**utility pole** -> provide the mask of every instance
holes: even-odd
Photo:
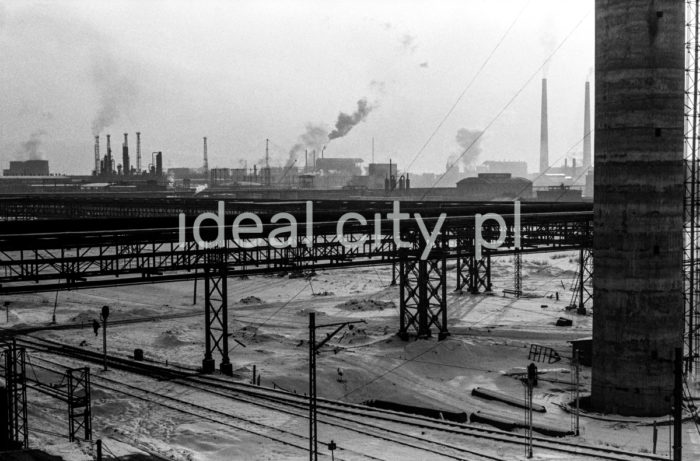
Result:
[[[537,366],[532,362],[527,368],[526,393],[526,402],[527,406],[526,413],[526,435],[527,439],[526,456],[529,459],[533,457],[533,422],[532,418],[533,392],[533,388],[536,384],[537,380]]]
[[[577,437],[579,434],[579,424],[580,402],[579,403],[580,394],[579,396],[580,390],[579,388],[580,382],[579,349],[576,349],[573,354],[574,375],[575,403],[575,417],[574,432]]]
[[[309,447],[310,461],[318,461],[317,411],[316,384],[316,355],[319,349],[329,341],[334,336],[347,326],[351,331],[354,327],[354,324],[361,323],[366,323],[365,320],[334,323],[332,324],[316,325],[315,318],[315,312],[310,312],[309,315],[309,435]],[[327,334],[323,340],[316,344],[316,329],[330,327],[337,327],[334,331]],[[332,451],[337,447],[334,442]]]
[[[682,409],[683,387],[683,348],[675,348],[674,373],[674,392],[673,415],[674,420],[673,427],[673,461],[682,461]]]
[[[315,332],[316,328],[315,321],[315,312],[310,312],[309,315],[309,443],[310,461],[318,461],[317,444],[317,429],[316,374],[316,347]]]
[[[107,319],[109,315],[109,307],[105,305],[102,308],[101,316],[103,323],[103,367],[104,371],[107,371],[107,339],[106,335],[107,325]]]
[[[265,182],[266,186],[270,186],[271,181],[269,180],[271,179],[269,161],[269,139],[266,139],[266,146],[265,155],[266,169]]]

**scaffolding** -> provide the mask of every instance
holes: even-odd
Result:
[[[700,312],[697,305],[698,291],[698,238],[700,231],[698,220],[698,154],[698,64],[699,0],[686,0],[686,73],[685,110],[685,142],[684,227],[683,289],[684,295],[684,331],[685,373],[697,372],[700,342]]]
[[[2,449],[28,448],[27,401],[26,392],[27,388],[26,379],[26,354],[24,348],[19,348],[13,340],[4,352],[4,369],[5,387],[4,398],[1,406],[3,411],[2,420],[5,426],[2,430]]]

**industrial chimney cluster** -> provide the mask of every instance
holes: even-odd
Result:
[[[542,86],[541,93],[540,144],[539,170],[541,174],[548,173],[553,173],[558,170],[550,167],[549,152],[548,119],[548,106],[547,79],[543,78],[541,82]],[[582,166],[586,172],[592,165],[591,137],[590,102],[590,82],[586,80],[585,87],[583,150]],[[573,167],[576,168],[576,158],[573,159]]]
[[[100,146],[100,136],[95,136],[94,157],[95,165],[93,175],[102,177],[147,175],[158,176],[163,176],[163,171],[162,152],[153,152],[151,165],[150,163],[146,170],[142,170],[141,143],[141,133],[136,131],[136,166],[132,165],[129,154],[128,137],[128,133],[124,133],[124,138],[122,146],[122,162],[118,164],[112,154],[111,143],[111,134],[106,134],[106,154],[101,157]]]

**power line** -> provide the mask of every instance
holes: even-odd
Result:
[[[482,63],[480,67],[453,104],[423,145],[415,155],[405,170],[408,171],[437,133],[461,101],[467,91],[468,91],[494,55],[523,13],[532,1],[528,0],[523,8],[519,12],[486,58]]]
[[[452,169],[481,138],[501,116],[519,96],[523,91],[548,63],[568,40],[583,22],[590,12],[590,10],[582,17],[548,57],[543,62],[527,79],[524,83],[501,109],[489,122],[481,132],[465,149],[459,156],[454,163],[447,167],[445,171],[422,196],[420,200],[424,200],[427,194],[433,190],[436,186]]]
[[[286,302],[283,304],[262,322],[255,327],[258,329],[262,327],[266,324],[283,309],[286,307],[306,289],[308,285],[304,285],[299,291]],[[230,350],[234,350],[238,346],[237,342]]]

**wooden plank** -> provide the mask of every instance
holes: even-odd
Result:
[[[509,395],[488,389],[479,387],[477,387],[472,390],[472,395],[486,399],[499,401],[503,403],[521,408],[527,408],[526,402],[522,399],[515,398]],[[542,405],[533,402],[532,407],[533,411],[542,413],[546,412],[546,408]]]

